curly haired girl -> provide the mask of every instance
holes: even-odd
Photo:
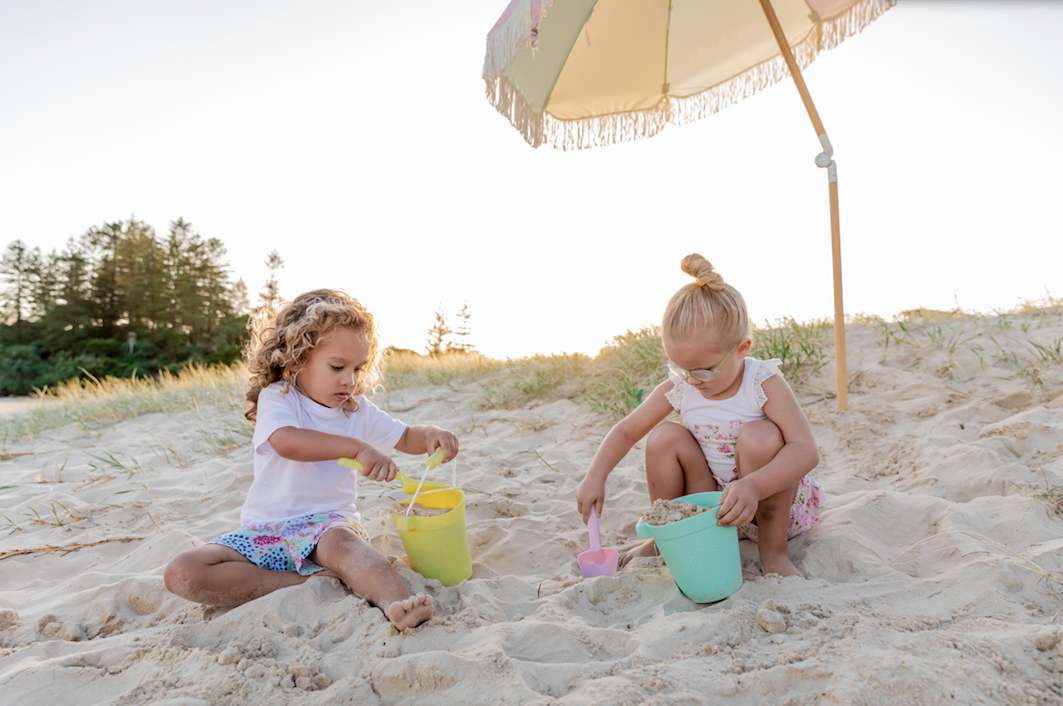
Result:
[[[240,529],[177,555],[168,564],[164,576],[167,589],[179,596],[204,604],[228,606],[243,604],[277,589],[302,583],[315,573],[341,579],[349,589],[381,609],[398,629],[413,627],[432,617],[433,600],[422,593],[411,597],[405,583],[384,557],[372,548],[356,508],[357,474],[335,462],[341,457],[357,458],[369,480],[391,481],[399,470],[388,455],[393,448],[407,454],[424,454],[442,447],[446,463],[459,453],[458,439],[453,433],[430,425],[408,426],[381,411],[362,395],[379,380],[378,338],[373,318],[360,303],[342,292],[324,289],[307,292],[276,311],[266,310],[252,322],[252,338],[245,353],[250,371],[247,418],[253,425],[254,479],[241,512]]]

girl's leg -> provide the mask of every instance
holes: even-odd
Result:
[[[309,557],[311,561],[339,575],[350,590],[382,610],[391,622],[400,630],[421,624],[432,616],[434,608],[431,597],[421,594],[411,597],[403,580],[384,557],[363,540],[357,533],[346,527],[332,527],[325,532]]]
[[[784,576],[803,576],[790,559],[788,547],[788,535],[791,509],[797,490],[797,484],[760,501],[755,516],[758,535],[758,548],[764,574],[774,573]],[[781,432],[774,423],[768,420],[746,423],[740,430],[736,446],[737,476],[744,477],[759,470],[772,460],[784,446],[785,442]]]
[[[675,422],[663,422],[648,435],[646,445],[646,474],[651,505],[658,498],[669,499],[700,492],[710,492],[718,489],[699,444],[685,427]],[[619,565],[624,566],[637,556],[655,556],[656,548],[652,538],[620,551]]]
[[[276,571],[260,568],[234,549],[216,544],[206,544],[180,553],[169,562],[164,573],[164,581],[168,590],[178,596],[197,603],[218,606],[236,606],[252,600],[278,589],[303,583],[309,577],[301,576],[294,571]]]

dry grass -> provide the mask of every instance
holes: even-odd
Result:
[[[832,339],[833,325],[831,320],[814,320],[810,322],[798,322],[792,318],[785,318],[777,321],[775,326],[754,329],[754,346],[750,356],[764,360],[775,358],[781,360],[780,370],[791,386],[798,389],[804,386],[812,376],[826,365],[827,359],[825,348]]]
[[[393,352],[384,358],[383,393],[409,386],[477,381],[482,387],[482,408],[514,407],[534,400],[579,399],[613,418],[621,418],[644,400],[656,385],[668,378],[658,327],[648,327],[616,336],[593,359],[581,354],[539,355],[516,360],[496,360],[477,353],[451,353],[432,357],[405,351]],[[5,444],[33,436],[43,430],[73,423],[87,432],[97,431],[125,419],[152,412],[199,411],[234,422],[215,424],[203,436],[208,449],[222,454],[245,443],[250,432],[240,421],[248,372],[242,362],[231,366],[192,366],[175,374],[163,373],[156,379],[141,378],[71,381],[35,395],[48,403],[26,413],[0,419],[0,458],[7,453]],[[920,308],[901,312],[891,322],[877,316],[854,315],[849,322],[879,329],[885,357],[892,351],[920,349],[920,356],[908,365],[933,365],[934,374],[947,378],[964,377],[966,371],[994,364],[1008,368],[1014,377],[1027,379],[1034,388],[1047,389],[1050,383],[1047,369],[1063,363],[1063,338],[1034,338],[1034,333],[1063,312],[1063,300],[1049,295],[1041,300],[1025,300],[1009,311],[983,315]],[[795,389],[802,386],[829,362],[832,321],[799,322],[789,318],[755,330],[753,356],[764,359],[780,358],[784,375]],[[993,329],[997,351],[984,350],[966,327],[976,325]]]
[[[586,371],[588,358],[580,354],[561,354],[552,356],[538,355],[523,359],[506,361],[496,373],[481,381],[481,406],[485,408],[509,408],[519,406],[533,400],[544,400],[570,398],[579,396]]]
[[[506,363],[475,353],[448,353],[438,356],[424,356],[408,351],[398,351],[385,356],[383,362],[383,384],[385,389],[395,389],[424,384],[438,384],[457,379],[473,379],[502,369]]]
[[[6,444],[35,436],[44,430],[74,424],[86,432],[98,431],[109,427],[119,421],[154,412],[169,413],[200,411],[228,415],[242,413],[248,376],[245,364],[239,363],[230,366],[191,366],[176,373],[163,372],[155,379],[149,377],[72,380],[55,387],[37,391],[34,396],[45,404],[23,413],[0,419],[0,452],[4,451]]]
[[[53,545],[45,545],[41,547],[22,549],[0,551],[0,560],[25,555],[58,553],[62,556],[81,549],[96,546],[107,543],[116,542],[127,542],[140,540],[140,537],[121,537],[101,540],[93,542],[74,542],[64,545],[57,546]]]
[[[664,354],[659,327],[653,326],[615,336],[612,341],[600,350],[598,356],[592,361],[590,378],[586,382],[581,396],[594,410],[605,413],[615,418],[621,418],[641,403],[657,385],[667,379],[667,360]]]

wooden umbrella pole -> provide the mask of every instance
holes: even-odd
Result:
[[[828,169],[831,221],[835,316],[834,326],[835,334],[837,378],[837,396],[838,408],[843,411],[848,409],[847,392],[847,375],[845,337],[845,321],[843,300],[840,231],[839,202],[836,165],[833,159],[833,151],[825,130],[781,26],[769,0],[759,0],[785,61],[789,69],[824,151],[816,157],[816,165]]]

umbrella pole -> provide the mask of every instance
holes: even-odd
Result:
[[[759,0],[783,57],[786,62],[824,151],[815,158],[817,166],[828,169],[829,195],[830,201],[835,314],[834,326],[835,334],[838,408],[843,411],[848,409],[844,305],[843,307],[839,202],[836,164],[833,159],[833,151],[825,130],[781,26],[769,0]]]

